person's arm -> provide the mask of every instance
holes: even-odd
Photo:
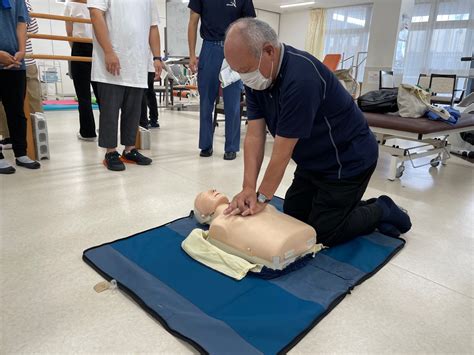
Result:
[[[197,30],[200,18],[200,14],[190,10],[190,17],[188,27],[188,42],[190,61],[189,65],[192,72],[197,72],[198,66],[198,59],[196,55]]]
[[[244,177],[242,191],[234,197],[228,208],[223,213],[227,215],[230,214],[234,215],[241,214],[244,216],[249,215],[257,203],[256,196],[256,188],[258,176],[261,168],[264,156],[266,136],[266,124],[264,119],[252,119],[248,121],[247,133],[244,142]]]
[[[0,51],[0,65],[3,65],[5,68],[6,69],[15,64],[16,63],[14,57],[10,54],[9,53],[4,51]]]
[[[105,19],[105,12],[96,8],[90,8],[91,19],[95,35],[99,44],[102,48],[104,52],[105,58],[105,62],[107,71],[113,75],[120,75],[120,63],[119,59],[114,51],[110,40],[109,33]]]
[[[161,57],[161,40],[158,26],[160,22],[158,8],[155,0],[151,0],[151,24],[149,38],[149,44],[153,57]],[[155,71],[155,80],[159,80],[163,69],[163,65],[162,61],[157,59],[158,60],[153,60],[153,63]]]
[[[67,36],[72,37],[73,35],[73,29],[74,23],[69,21],[66,21],[65,23],[65,27]],[[65,7],[64,16],[71,17],[72,13],[71,7],[70,3],[66,3]],[[71,48],[72,48],[73,43],[72,42],[68,42]]]
[[[73,35],[73,22],[66,21],[65,24],[65,25],[67,36],[72,37]],[[71,48],[73,43],[72,42],[68,42]]]
[[[161,50],[160,35],[159,31],[158,26],[152,26],[150,29],[149,42],[150,48],[154,57],[160,57],[161,55]],[[154,60],[155,74],[155,80],[157,80],[161,77],[162,67],[162,62],[159,60]]]
[[[258,190],[258,191],[266,196],[270,199],[273,197],[282,180],[285,171],[292,156],[294,148],[298,141],[298,138],[285,138],[277,135],[275,138],[271,159],[267,168],[263,179]]]
[[[27,29],[27,24],[23,22],[19,22],[17,25],[17,29],[16,30],[19,49],[17,53],[15,54],[14,58],[16,62],[16,67],[20,67],[26,53],[26,49]]]
[[[252,189],[255,193],[258,176],[262,165],[264,156],[266,136],[266,124],[264,119],[248,120],[247,133],[244,142],[244,179],[242,189]]]

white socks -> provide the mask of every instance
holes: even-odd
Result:
[[[8,160],[4,159],[0,159],[0,169],[3,169],[11,167],[11,165]]]
[[[26,156],[17,157],[16,159],[22,163],[27,164],[35,162],[35,161],[30,159],[29,157],[25,155]]]

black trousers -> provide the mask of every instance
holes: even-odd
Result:
[[[71,64],[71,73],[78,101],[79,110],[80,132],[81,136],[89,138],[96,137],[96,129],[92,107],[91,96],[91,72],[92,64],[85,62],[73,62]],[[77,56],[92,57],[93,46],[89,43],[82,43],[74,42],[72,48],[72,56]],[[94,93],[97,98],[96,86],[94,84],[93,86]]]
[[[154,81],[155,73],[149,72],[148,75],[148,87],[149,88],[145,89],[142,101],[141,115],[140,122],[140,126],[144,127],[148,127],[147,106],[150,112],[150,120],[153,124],[158,122],[158,108],[155,90],[154,89]]]
[[[338,180],[329,180],[322,177],[317,173],[298,168],[296,169],[293,182],[286,194],[283,212],[311,225],[316,229],[318,242],[328,246],[332,246],[343,243],[359,236],[373,232],[379,223],[383,212],[377,204],[360,201],[363,195],[376,166],[375,163],[370,169],[355,177]]]
[[[17,157],[25,156],[27,151],[27,142],[26,137],[27,123],[24,111],[24,103],[26,91],[26,70],[0,70],[0,100],[2,101],[5,111],[13,150],[16,158]]]
[[[142,88],[129,87],[98,82],[96,83],[100,98],[99,142],[99,146],[103,148],[117,148],[117,143],[118,123],[120,114],[120,132],[121,144],[125,146],[135,146],[136,138],[140,116],[143,92]]]

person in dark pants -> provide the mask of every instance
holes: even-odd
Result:
[[[78,100],[78,104],[80,128],[77,135],[79,139],[87,141],[95,141],[97,137],[91,97],[91,72],[92,64],[87,62],[83,62],[71,61],[71,75]],[[90,19],[90,16],[86,0],[73,0],[66,3],[64,16]],[[79,38],[92,38],[92,26],[88,24],[73,22],[66,22],[66,29],[67,35]],[[92,57],[93,47],[92,43],[73,42],[71,45],[71,56]],[[96,85],[93,85],[94,93],[97,99]]]
[[[223,42],[226,30],[230,23],[240,18],[256,16],[252,0],[190,0],[188,7],[191,11],[188,29],[188,39],[190,54],[190,67],[193,72],[198,72],[198,87],[200,98],[200,130],[199,141],[200,157],[210,157],[213,153],[213,139],[214,129],[212,115],[219,88],[219,74],[224,58]],[[236,154],[240,149],[240,133],[241,129],[240,114],[240,101],[243,83],[239,80],[223,89],[225,118],[225,160],[232,160],[236,158]],[[204,40],[198,60],[196,56],[196,49],[197,27],[201,19],[201,36]]]
[[[225,44],[225,52],[227,60],[232,69],[239,73],[246,87],[246,92],[249,124],[245,141],[244,178],[243,189],[233,200],[225,213],[248,215],[260,213],[271,199],[280,184],[290,159],[294,160],[297,165],[293,182],[286,194],[284,212],[314,227],[318,235],[318,242],[328,246],[334,246],[378,229],[387,235],[398,236],[412,228],[408,214],[396,205],[387,195],[366,201],[361,200],[376,166],[378,155],[378,145],[362,113],[334,75],[319,61],[310,54],[280,43],[274,30],[263,21],[248,18],[237,21],[229,28]],[[266,127],[275,138],[271,159],[258,190],[257,181],[264,155]]]
[[[150,72],[152,66],[150,66],[148,74],[148,87],[149,88],[145,89],[142,101],[141,114],[140,122],[140,126],[147,129],[150,128],[159,128],[158,118],[159,116],[158,111],[158,107],[155,90],[154,89],[155,76],[155,72]],[[147,112],[147,107],[149,110],[149,117],[148,119]]]
[[[40,163],[31,159],[26,155],[27,151],[27,146],[26,133],[27,123],[24,111],[24,103],[26,92],[26,68],[24,60],[26,48],[28,13],[24,0],[5,0],[0,3],[0,98],[4,107],[13,150],[16,158],[16,165],[31,169],[36,169],[40,168]],[[15,168],[5,159],[0,147],[0,174],[11,174],[15,172]]]

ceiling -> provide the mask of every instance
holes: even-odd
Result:
[[[299,11],[312,8],[323,8],[344,6],[351,5],[363,4],[375,1],[373,0],[253,0],[254,6],[257,8],[281,13],[284,12]],[[308,1],[313,1],[316,3],[313,5],[303,6],[284,9],[281,9],[280,6],[281,5],[305,2],[310,2]]]

